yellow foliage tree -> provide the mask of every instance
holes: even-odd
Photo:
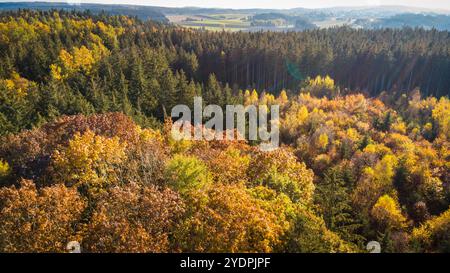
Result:
[[[75,69],[78,69],[83,70],[89,74],[95,61],[93,52],[84,46],[79,47],[81,48],[74,47],[73,50],[73,65]]]
[[[83,72],[87,74],[91,73],[94,66],[102,57],[108,54],[108,50],[102,45],[101,41],[92,45],[92,50],[88,49],[86,46],[76,47],[73,48],[71,53],[63,49],[60,52],[58,60],[58,64],[52,64],[50,67],[52,77],[57,80],[60,80],[68,77],[72,74],[76,72]]]
[[[280,93],[279,98],[278,96],[277,100],[280,105],[283,105],[287,103],[288,102],[288,98],[287,93],[285,90],[282,90]]]
[[[355,143],[360,140],[360,135],[357,130],[353,128],[349,128],[348,130],[347,128],[346,134],[347,138],[351,140],[351,141]]]
[[[333,79],[329,76],[328,75],[324,77],[318,75],[316,78],[307,80],[307,84],[306,89],[302,89],[302,92],[309,92],[317,97],[323,97],[325,96],[329,98],[335,97],[336,93],[338,90]]]
[[[429,220],[423,224],[419,227],[413,229],[411,238],[411,242],[416,251],[436,251],[436,250],[444,252],[448,251],[450,244],[450,240],[449,236],[450,232],[450,209],[449,209],[440,215]]]
[[[0,80],[5,85],[8,90],[12,92],[19,97],[23,97],[25,96],[28,89],[30,87],[35,84],[31,81],[27,80],[27,79],[20,76],[17,72],[13,72],[10,78],[5,80]]]
[[[309,113],[307,107],[303,105],[301,105],[297,103],[293,103],[293,104],[288,111],[285,116],[281,121],[281,128],[284,133],[291,136],[296,136],[298,133],[299,128],[306,122],[309,116]]]
[[[86,203],[79,195],[76,190],[67,188],[63,185],[57,185],[37,190],[35,184],[31,181],[23,181],[20,183],[20,187],[0,188],[0,252],[66,252],[66,243],[73,239],[77,239],[76,232],[73,228],[74,224],[80,221],[82,213],[86,207]]]
[[[240,150],[231,147],[223,151],[221,151],[219,155],[208,162],[212,174],[215,180],[224,183],[236,183],[246,180],[246,173],[250,165],[250,156],[241,153]]]
[[[153,252],[160,253],[169,251],[169,237],[177,223],[184,209],[183,204],[178,194],[168,189],[160,190],[153,186],[147,186],[141,187],[135,183],[131,183],[125,186],[112,188],[109,192],[101,196],[99,203],[94,210],[92,218],[85,231],[86,235],[83,239],[83,248],[90,252],[116,253],[125,252],[144,253]]]
[[[262,185],[275,190],[279,193],[283,193],[290,197],[295,202],[306,204],[311,204],[315,187],[313,181],[313,172],[307,168],[305,164],[297,161],[297,158],[288,150],[280,149],[269,153],[260,153],[252,157],[248,171],[249,173],[249,184],[253,186]]]
[[[276,99],[275,99],[274,95],[263,92],[260,99],[259,100],[259,105],[265,105],[269,106],[275,103]]]
[[[398,158],[394,155],[389,154],[385,156],[384,156],[380,162],[375,166],[375,179],[381,184],[387,184],[391,183],[392,179],[395,174],[395,169],[398,163]]]
[[[440,133],[448,138],[450,138],[450,101],[448,98],[442,97],[439,101],[437,105],[435,107],[432,112],[432,116],[434,120],[438,123],[439,127],[439,131]]]
[[[183,222],[175,233],[175,241],[180,250],[186,252],[271,252],[276,245],[277,245],[285,229],[285,225],[279,223],[277,215],[265,209],[261,202],[249,194],[243,185],[236,184],[230,185],[215,184],[214,187],[210,187],[204,191],[200,191],[195,194],[188,210],[190,217]]]
[[[403,216],[397,201],[388,195],[382,195],[378,200],[372,209],[371,213],[375,220],[376,221],[385,228],[393,228],[400,229],[406,227],[406,218]]]
[[[254,105],[258,104],[259,98],[257,91],[255,89],[251,92],[251,94],[249,90],[246,90],[244,94],[244,105],[246,106],[250,105]]]
[[[320,134],[317,140],[317,144],[318,148],[322,149],[320,150],[324,150],[328,147],[329,141],[329,139],[327,134],[323,133],[324,134]]]
[[[393,188],[392,182],[398,162],[397,158],[393,154],[388,154],[373,167],[367,167],[363,169],[363,175],[360,182],[357,185],[352,195],[352,199],[354,204],[360,208],[369,210],[382,194],[390,192]]]
[[[55,173],[54,182],[63,182],[68,186],[82,186],[80,185],[92,186],[95,188],[102,188],[109,184],[116,184],[120,182],[120,168],[119,164],[126,158],[125,145],[121,143],[117,137],[111,138],[106,138],[102,136],[96,135],[92,131],[88,131],[81,135],[78,132],[65,148],[55,151],[52,157]]]
[[[315,77],[317,78],[311,79],[309,81],[309,85],[312,87],[321,87],[329,89],[334,89],[335,87],[335,83],[334,81],[331,77],[327,75],[324,77],[323,77],[319,75]]]
[[[9,175],[11,171],[9,164],[5,161],[0,159],[0,180],[5,177]]]

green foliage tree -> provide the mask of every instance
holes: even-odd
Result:
[[[327,228],[341,236],[346,241],[358,243],[365,239],[358,235],[358,230],[361,226],[361,224],[357,222],[355,215],[353,215],[353,208],[351,207],[349,190],[345,180],[345,174],[339,169],[335,167],[326,172],[323,179],[316,189],[316,203],[318,204],[321,215],[322,215]]]

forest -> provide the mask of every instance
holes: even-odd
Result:
[[[346,27],[290,32],[218,32],[188,29],[126,16],[95,15],[85,12],[19,10],[0,13],[0,252],[67,252],[66,246],[69,241],[79,241],[83,252],[280,252],[294,253],[315,252],[366,252],[367,241],[379,241],[383,252],[450,252],[450,32],[415,28],[368,30],[357,30]],[[201,96],[206,104],[240,104],[261,106],[280,105],[281,147],[271,152],[260,151],[252,141],[175,141],[170,132],[172,121],[167,115],[174,105],[192,105],[194,96]]]

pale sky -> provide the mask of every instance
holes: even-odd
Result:
[[[378,5],[396,5],[420,7],[434,9],[443,9],[450,10],[450,0],[338,0],[340,1],[334,0],[71,0],[67,1],[61,0],[36,0],[34,1],[57,2],[82,3],[126,4],[132,4],[156,6],[175,7],[193,6],[200,7],[241,8],[275,8],[279,9],[300,7],[311,8],[331,7],[342,6],[355,6]],[[0,2],[24,2],[19,0],[0,0]],[[24,0],[28,2],[33,2],[29,0]]]

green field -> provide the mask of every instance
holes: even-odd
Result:
[[[203,29],[215,31],[220,31],[224,30],[229,31],[237,31],[244,30],[250,27],[250,22],[245,19],[250,15],[248,14],[214,14],[210,15],[206,15],[178,16],[167,16],[171,22],[181,26],[198,29]]]

